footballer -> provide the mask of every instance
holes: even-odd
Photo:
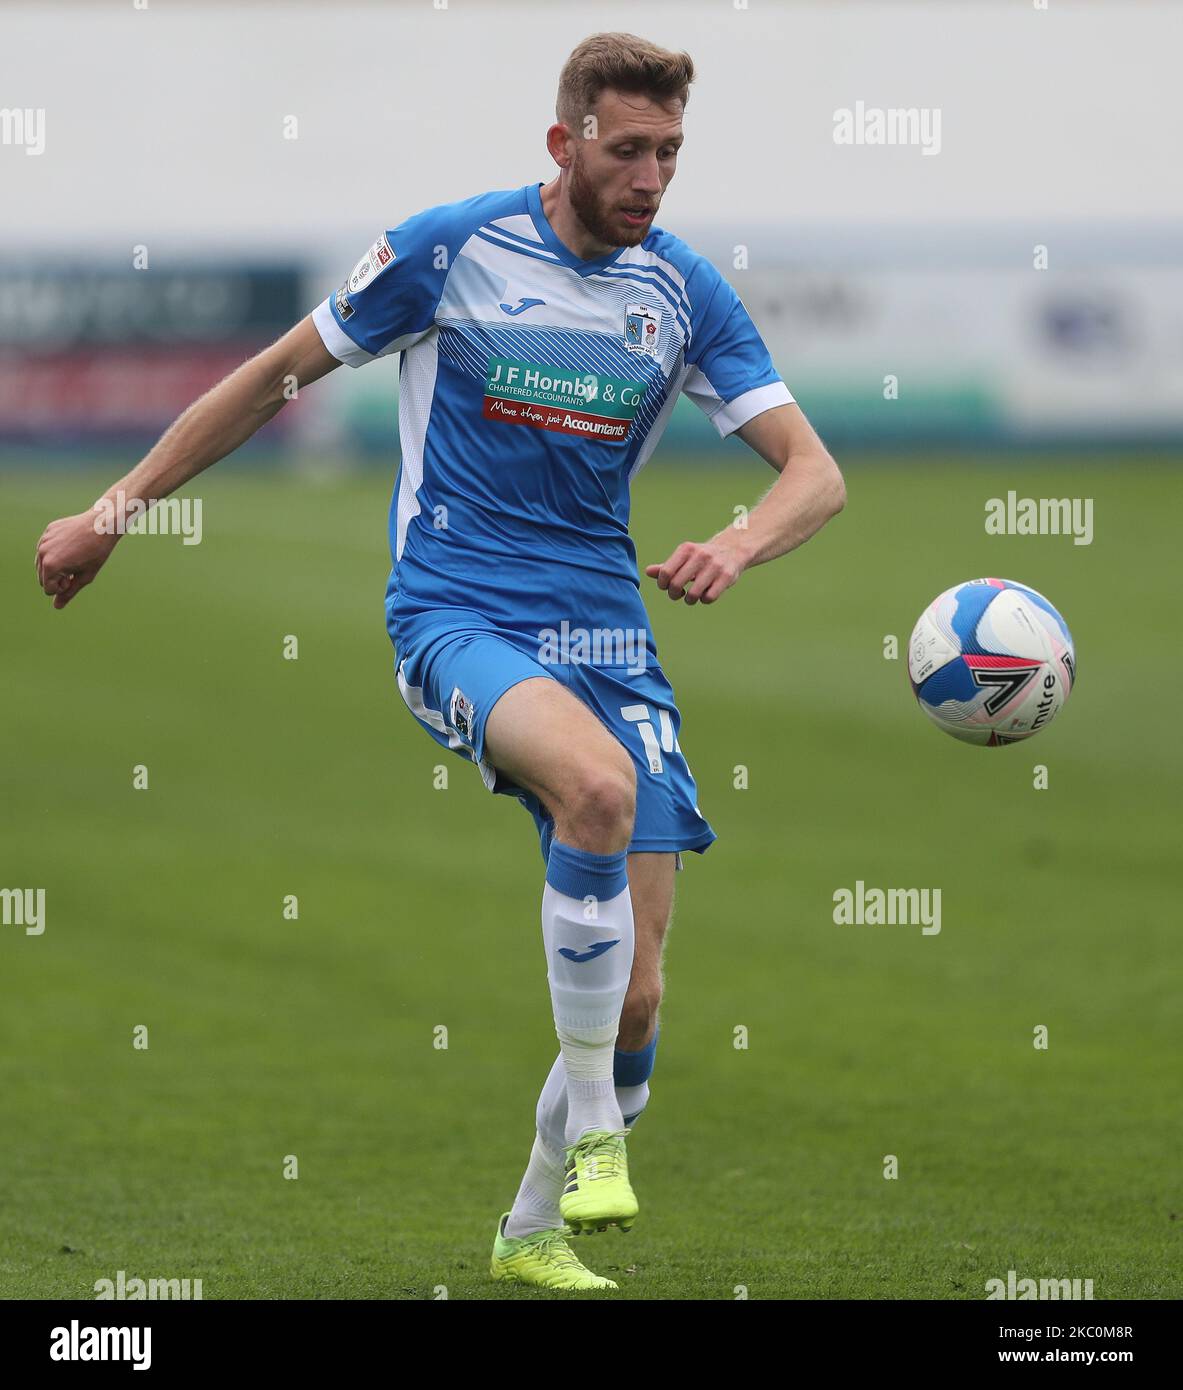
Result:
[[[722,438],[735,433],[780,475],[740,528],[728,523],[707,541],[685,540],[644,574],[674,601],[712,605],[750,568],[799,547],[844,506],[841,473],[785,386],[739,297],[711,263],[653,222],[678,162],[693,62],[629,34],[590,36],[564,64],[546,147],[559,172],[548,182],[478,195],[418,213],[380,234],[341,286],[300,323],[189,407],[136,467],[106,493],[150,502],[167,496],[243,443],[283,407],[293,378],[301,389],[343,364],[356,368],[398,353],[401,460],[388,521],[392,563],[385,604],[399,693],[428,736],[475,764],[489,791],[516,797],[534,819],[545,864],[540,917],[558,1054],[536,1102],[536,1137],[514,1203],[497,1223],[490,1270],[495,1278],[566,1290],[617,1287],[582,1264],[568,1238],[632,1225],[639,1212],[627,1165],[626,1139],[647,1103],[658,1038],[662,951],[683,852],[704,852],[713,841],[680,740],[681,717],[649,630],[629,524],[631,479],[652,455],[682,391],[705,412]],[[96,531],[94,510],[50,523],[37,546],[38,581],[60,610],[94,579],[119,539]]]

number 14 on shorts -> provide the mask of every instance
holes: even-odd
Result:
[[[621,716],[628,722],[637,724],[651,774],[661,774],[664,770],[661,752],[681,751],[673,730],[672,721],[668,710],[661,708],[657,710],[660,739],[654,724],[652,712],[647,703],[620,706]]]

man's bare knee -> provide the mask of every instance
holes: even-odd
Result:
[[[554,809],[557,836],[564,842],[594,853],[614,853],[626,848],[632,835],[636,798],[636,778],[631,760],[621,748],[619,757],[583,758],[565,780],[561,799]]]

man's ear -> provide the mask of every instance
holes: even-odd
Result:
[[[557,122],[547,130],[547,145],[548,151],[555,162],[562,170],[568,168],[572,162],[573,156],[572,148],[573,138],[569,128],[565,123]]]

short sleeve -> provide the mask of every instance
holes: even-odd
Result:
[[[735,290],[709,262],[702,261],[696,278],[702,283],[694,289],[704,295],[702,312],[694,312],[692,297],[692,330],[687,352],[687,368],[681,389],[704,411],[722,438],[728,436],[765,410],[795,401],[773,364],[765,344]]]
[[[441,234],[444,229],[427,213],[420,213],[393,229],[383,232],[358,262],[342,286],[313,310],[313,321],[328,351],[342,362],[356,367],[409,346],[432,330],[450,259]]]

